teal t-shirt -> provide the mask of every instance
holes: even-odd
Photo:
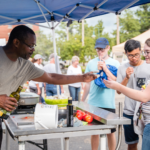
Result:
[[[91,83],[89,95],[88,102],[89,104],[95,106],[104,108],[108,108],[115,109],[115,90],[106,88],[101,88],[94,83],[94,81],[91,82]],[[89,61],[89,62],[86,67],[85,73],[92,71],[94,71],[98,70],[97,66],[99,60],[100,61],[98,57],[96,58],[95,58]],[[113,59],[109,57],[106,61],[105,59],[106,66],[107,64],[110,65],[115,66],[117,69],[120,65],[120,63],[116,60]]]

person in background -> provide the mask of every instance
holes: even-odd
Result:
[[[29,82],[29,86],[30,92],[32,92],[38,94],[40,97],[40,101],[39,102],[43,103],[43,99],[41,95],[42,93],[42,89],[43,83],[41,82],[36,82],[32,80]],[[36,54],[32,60],[32,64],[33,62],[34,64],[37,68],[39,68],[43,70],[42,60],[43,58],[40,54]]]
[[[143,85],[144,85],[149,78],[150,76],[150,71],[149,73],[150,67],[150,65],[145,62],[146,61],[141,60],[141,47],[140,42],[132,39],[126,42],[124,47],[125,51],[125,53],[129,61],[129,62],[123,64],[119,67],[117,77],[117,82],[121,83],[123,85],[133,89],[140,90],[141,90],[142,86]],[[129,125],[124,125],[124,131],[125,141],[127,145],[128,143],[128,150],[137,150],[137,146],[139,141],[139,136],[134,132],[134,128],[133,119],[136,106],[137,102],[130,98],[126,96],[125,95],[124,107],[123,116],[131,120],[131,124]],[[117,91],[118,94],[121,94],[121,92]]]
[[[29,57],[31,58],[27,59],[31,62],[32,62],[33,58]]]
[[[58,85],[62,85],[67,84],[79,82],[91,82],[91,81],[96,79],[97,78],[94,74],[90,73],[87,73],[80,76],[70,75],[71,76],[66,75],[62,75],[54,73],[48,73],[41,69],[36,67],[33,63],[28,60],[32,55],[35,50],[36,42],[36,36],[33,30],[28,27],[24,25],[19,25],[14,28],[11,32],[7,43],[5,46],[0,46],[0,71],[1,69],[0,76],[0,108],[4,109],[9,112],[15,110],[18,105],[18,103],[16,99],[10,96],[11,93],[16,91],[20,85],[22,85],[27,81],[33,80],[34,81],[41,82]],[[2,120],[0,117],[0,150],[3,136],[2,124]]]
[[[44,71],[48,73],[56,73],[55,62],[55,56],[53,52],[52,54],[50,54],[49,60],[50,60],[49,64],[45,65],[44,67]],[[52,96],[57,95],[57,85],[51,84],[46,83],[46,88],[45,93],[46,91],[46,96]],[[64,93],[63,85],[60,85],[60,94],[63,93]],[[58,74],[61,74],[61,71],[59,66],[58,69]]]
[[[150,150],[150,116],[150,78],[146,81],[145,88],[146,86],[145,90],[143,90],[139,91],[139,90],[132,89],[117,82],[110,79],[106,80],[104,80],[105,85],[109,88],[115,89],[116,90],[130,98],[130,99],[135,100],[140,102],[141,111],[139,112],[142,114],[143,118],[142,120],[144,124],[144,129],[142,137],[142,150]],[[147,64],[149,64],[150,64],[150,38],[148,39],[147,39],[144,45],[144,49],[143,54],[145,58]],[[147,73],[150,72],[149,66],[148,65],[146,66],[145,64],[144,68],[142,68],[141,73],[142,75],[144,69],[147,69]],[[130,75],[134,76],[135,72],[131,72],[133,73]],[[135,115],[138,115],[138,113],[135,112]],[[143,129],[139,127],[138,130],[139,130]],[[137,150],[135,148],[131,150]],[[139,121],[136,120],[137,124]],[[140,114],[139,116],[139,120],[140,118]]]
[[[72,59],[72,65],[69,66],[67,71],[67,75],[81,75],[82,73],[81,67],[79,65],[79,57],[77,56],[73,56]],[[73,83],[75,84],[70,84],[68,85],[70,96],[71,96],[73,101],[78,101],[79,91],[80,93],[81,88],[83,88],[83,84],[81,83]]]
[[[85,101],[87,95],[89,92],[88,104],[105,109],[106,110],[115,113],[115,90],[110,89],[97,86],[93,80],[92,82],[84,85],[84,92],[82,97],[82,101]],[[98,57],[95,58],[89,61],[86,67],[85,73],[99,70],[103,70],[105,72],[106,76],[110,78],[115,81],[116,81],[116,76],[113,75],[106,65],[110,65],[116,68],[118,68],[120,65],[118,61],[113,59],[108,56],[108,52],[110,48],[108,40],[105,38],[100,38],[96,40],[95,48],[98,56]],[[112,129],[110,134],[107,134],[108,144],[109,150],[115,150],[116,148],[116,139],[115,134],[116,128]],[[99,144],[99,135],[92,135],[91,138],[91,144],[92,150],[98,150]]]

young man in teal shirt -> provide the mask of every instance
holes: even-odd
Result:
[[[87,94],[89,90],[89,94],[88,103],[97,107],[100,107],[107,110],[112,112],[115,113],[115,90],[110,89],[106,88],[102,88],[96,85],[94,81],[90,82],[92,83],[85,84],[84,89],[83,98],[82,96],[82,101],[84,101],[87,95]],[[113,59],[108,56],[108,52],[110,48],[108,40],[105,38],[100,38],[96,40],[95,48],[97,52],[98,57],[95,58],[89,61],[89,63],[87,64],[85,72],[89,72],[98,70],[103,69],[103,70],[109,78],[116,81],[116,76],[113,75],[107,67],[106,65],[116,66],[114,67],[118,68],[120,64],[118,61]],[[108,140],[108,144],[109,150],[115,150],[116,146],[116,142],[115,133],[116,129],[112,129],[110,134],[107,135]],[[98,150],[99,142],[99,135],[92,135],[91,138],[91,144],[92,150]]]

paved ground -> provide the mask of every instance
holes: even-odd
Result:
[[[85,136],[87,137],[78,137],[70,138],[70,142],[69,144],[70,150],[91,150],[90,140],[90,136]],[[48,150],[61,150],[61,144],[60,139],[51,139],[53,140],[48,140]],[[124,97],[125,96],[121,95],[116,94],[116,113],[118,113],[118,103],[120,102],[124,102]],[[11,139],[10,144],[10,148],[11,146],[10,150],[17,150],[18,148],[18,142]],[[37,150],[40,148],[35,147],[35,146],[28,143],[26,143],[26,150]],[[122,140],[120,150],[126,150],[127,148],[127,146],[124,141],[124,135],[123,133],[122,135]],[[6,150],[6,143],[5,134],[3,134],[4,136],[2,146],[2,150]],[[65,90],[67,95],[69,95],[68,90],[66,85],[64,88]],[[140,144],[138,146],[138,150],[140,150],[141,144],[141,138],[140,140]],[[117,131],[116,133],[116,140],[117,138]],[[123,132],[123,130],[122,128],[122,134]],[[38,141],[36,142],[40,142],[42,141]]]

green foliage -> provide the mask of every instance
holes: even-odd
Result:
[[[95,48],[94,50],[96,39],[100,37],[104,37],[108,39],[111,47],[116,44],[112,37],[111,39],[108,33],[103,33],[104,28],[103,23],[101,20],[99,20],[97,25],[93,26],[89,26],[86,22],[85,20],[84,25],[84,45],[86,46],[82,46],[82,25],[81,23],[73,22],[74,23],[70,25],[69,30],[69,39],[67,42],[65,35],[66,37],[66,28],[64,25],[64,23],[61,24],[61,28],[63,31],[65,36],[64,37],[60,36],[59,37],[57,41],[57,47],[60,48],[60,54],[62,59],[70,60],[74,55],[78,56],[80,58],[80,62],[82,62],[84,63],[88,61],[93,58],[97,57],[97,54]],[[94,30],[96,38],[92,38],[93,32]],[[75,30],[73,33],[73,29]],[[58,31],[57,33],[59,33]]]
[[[149,29],[150,27],[150,4],[144,4],[146,5],[141,5],[137,11],[135,13],[137,16],[140,23],[141,28],[140,31],[141,33]]]
[[[44,35],[42,31],[40,31],[36,33],[37,37],[37,43],[36,41],[37,47],[36,45],[35,51],[33,56],[36,54],[40,54],[46,58],[47,61],[48,59],[50,54],[54,52],[53,49],[53,43],[51,39],[52,38],[51,35],[48,37],[46,37],[45,33]]]
[[[142,54],[141,59],[144,60],[145,60],[145,58]]]
[[[122,14],[119,18],[120,22],[120,43],[125,42],[125,41],[134,37],[144,32],[149,29],[150,29],[150,4],[147,4],[139,6],[137,10],[136,11],[132,11],[129,9],[124,11],[123,16]],[[115,39],[114,40],[116,44],[116,30],[115,30],[111,33],[114,35]]]
[[[140,34],[140,29],[141,29],[140,25],[139,20],[135,18],[134,14],[135,13],[130,10],[125,10],[125,13],[123,14],[124,15],[119,17],[120,25],[120,41],[121,43],[136,36]],[[116,39],[116,30],[114,30],[112,34],[115,36]]]

